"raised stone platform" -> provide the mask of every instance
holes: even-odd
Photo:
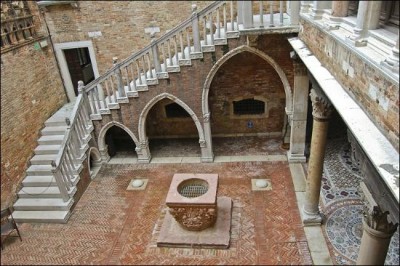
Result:
[[[225,249],[229,248],[230,240],[232,208],[232,200],[228,197],[217,197],[217,219],[214,226],[208,228],[201,231],[189,231],[181,227],[179,223],[175,220],[169,212],[166,212],[157,242],[157,247],[172,247],[203,248],[208,248]]]

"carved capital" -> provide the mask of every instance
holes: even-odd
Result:
[[[316,89],[311,89],[310,96],[312,104],[313,111],[312,114],[315,120],[327,120],[329,119],[332,112],[332,106],[329,101],[328,99],[327,99],[323,96],[318,94],[315,90]]]
[[[183,207],[171,208],[170,206],[169,211],[170,213],[181,226],[190,231],[200,231],[207,228],[212,226],[215,222],[217,217],[217,212],[215,207],[191,207],[187,208]]]
[[[388,211],[382,212],[382,211],[379,206],[373,206],[372,210],[366,206],[364,208],[364,220],[365,222],[370,228],[383,233],[388,234],[393,234],[397,229],[398,223],[394,224],[392,222],[388,223],[387,217],[389,213]]]
[[[207,123],[210,122],[210,115],[212,114],[209,113],[207,113],[203,115],[203,122]]]

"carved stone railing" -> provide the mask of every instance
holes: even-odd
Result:
[[[191,64],[191,59],[202,58],[204,52],[215,52],[215,45],[227,43],[227,38],[239,37],[239,29],[243,29],[243,19],[253,15],[252,2],[242,1],[216,1],[197,13],[195,6],[190,17],[158,39],[153,39],[150,44],[127,58],[113,67],[100,77],[85,86],[84,91],[88,96],[90,104],[90,117],[94,120],[101,119],[101,114],[110,114],[110,109],[119,108],[119,103],[128,102],[128,97],[137,97],[139,91],[148,89],[148,85],[158,84],[158,79],[168,78],[168,72],[180,72],[180,66]],[[280,26],[284,27],[291,26],[291,21],[284,12],[284,1],[260,1],[260,15],[268,8],[267,2],[271,2],[273,7],[271,13],[277,13],[281,17],[277,21],[277,25],[266,25],[267,28]],[[298,15],[300,6],[297,4],[297,9],[293,8],[291,13]],[[243,6],[249,5],[248,10]],[[290,13],[291,19],[294,17]]]
[[[9,48],[18,44],[31,40],[36,36],[36,32],[34,26],[33,16],[29,9],[26,1],[1,1],[1,48],[3,49]]]
[[[83,82],[80,81],[78,88],[81,91],[77,98],[72,112],[70,118],[66,118],[66,122],[68,127],[56,159],[52,163],[52,171],[64,201],[68,201],[70,197],[68,192],[74,187],[78,172],[77,170],[85,158],[85,152],[89,147],[88,142],[90,139],[90,133],[93,128],[88,111],[88,104],[86,96],[82,92]]]

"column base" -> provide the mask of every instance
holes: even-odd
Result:
[[[306,161],[306,156],[305,158],[304,154],[292,154],[289,149],[289,151],[287,153],[288,162],[291,163],[305,163]]]
[[[214,156],[210,157],[201,157],[201,162],[204,163],[212,163],[214,160]]]
[[[306,212],[303,207],[302,213],[301,211],[301,215],[302,221],[304,226],[320,226],[322,222],[322,218],[320,213],[312,214]]]

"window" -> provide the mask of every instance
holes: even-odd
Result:
[[[183,118],[190,117],[189,113],[177,103],[166,104],[165,109],[167,118]]]
[[[265,112],[265,102],[263,101],[253,99],[255,98],[251,98],[249,99],[245,99],[238,101],[233,101],[233,111],[234,115],[255,115],[264,114]]]

